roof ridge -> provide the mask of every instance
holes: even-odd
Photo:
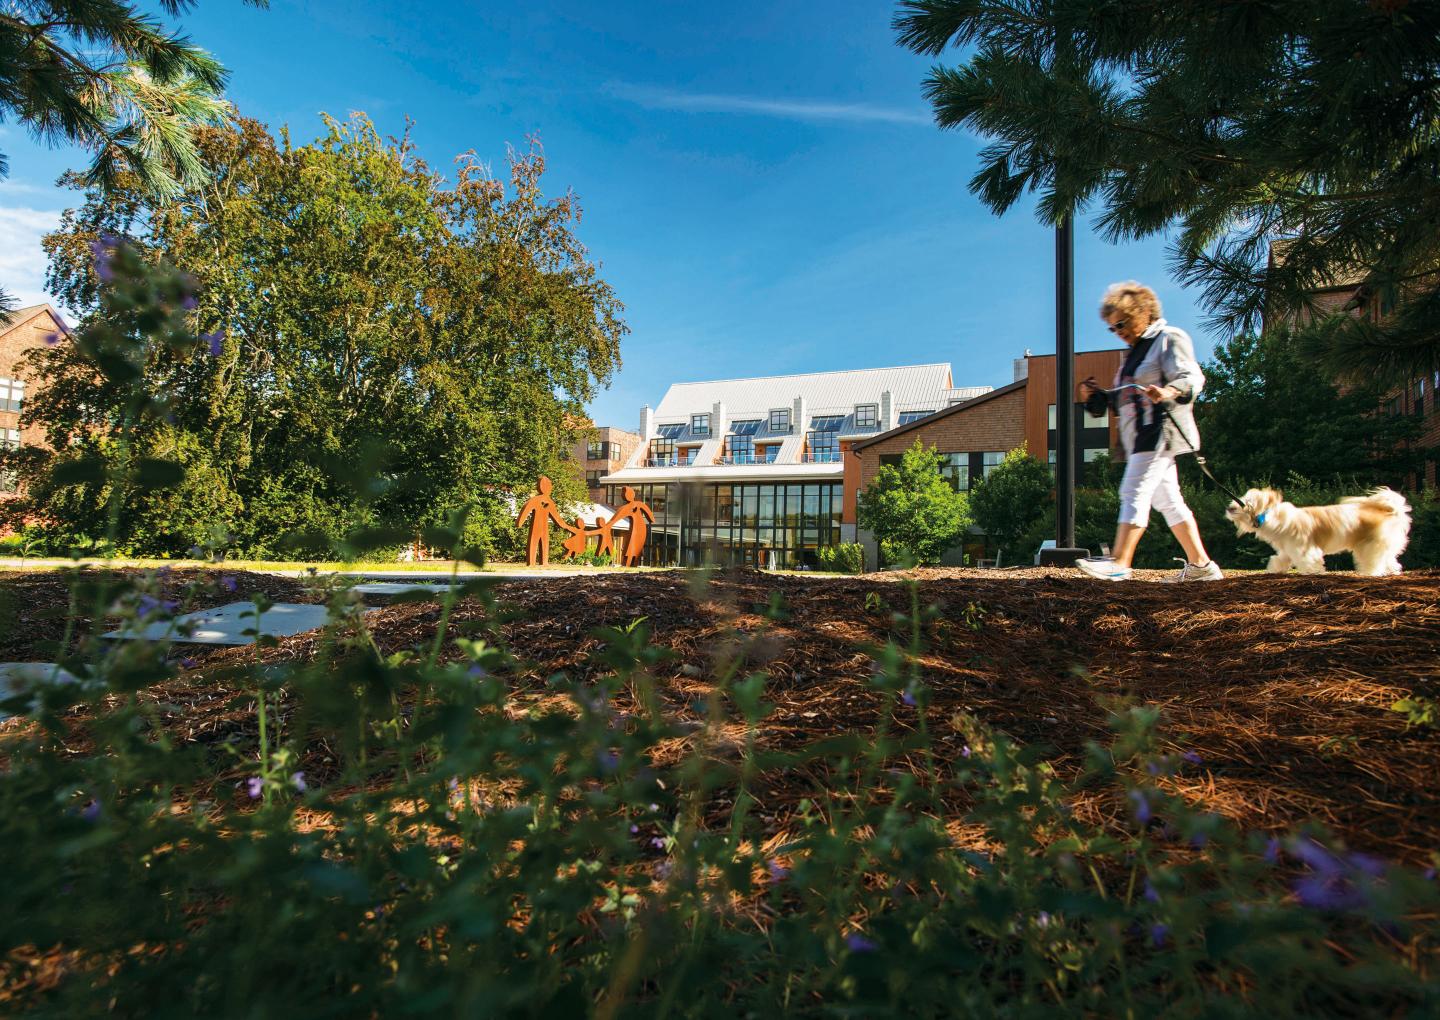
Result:
[[[927,368],[944,368],[949,369],[953,366],[948,362],[938,362],[896,366],[886,366],[870,368],[828,370],[817,372],[785,373],[787,374],[729,378],[725,379],[707,379],[672,383],[671,388],[678,386],[711,385],[722,383],[765,381],[792,378],[800,378],[868,372],[900,371]]]

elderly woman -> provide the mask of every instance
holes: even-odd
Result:
[[[1087,575],[1104,580],[1127,580],[1131,575],[1131,562],[1153,508],[1159,510],[1186,553],[1185,566],[1170,581],[1217,580],[1224,575],[1206,553],[1195,520],[1180,491],[1175,457],[1183,453],[1199,451],[1200,441],[1191,404],[1204,386],[1204,377],[1194,355],[1191,337],[1161,318],[1161,305],[1153,290],[1133,281],[1111,285],[1101,301],[1100,316],[1129,349],[1109,391],[1088,382],[1087,409],[1098,415],[1108,406],[1118,414],[1122,441],[1127,454],[1120,494],[1119,520],[1111,557],[1081,559],[1077,565]]]

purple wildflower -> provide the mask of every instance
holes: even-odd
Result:
[[[1047,911],[1041,911],[1037,913],[1036,922],[1039,928],[1047,928],[1051,923],[1052,917]]]
[[[1142,824],[1148,823],[1152,817],[1152,808],[1144,792],[1137,790],[1130,790],[1129,797],[1133,803],[1136,819]]]
[[[1362,907],[1369,901],[1365,887],[1369,880],[1382,876],[1385,869],[1384,862],[1372,856],[1358,853],[1342,856],[1332,852],[1312,840],[1291,840],[1289,850],[1309,867],[1310,871],[1295,883],[1294,890],[1300,903],[1309,908],[1321,910],[1347,910]]]
[[[1181,754],[1182,759],[1191,764],[1198,765],[1202,764],[1203,758],[1196,751],[1186,751]]]
[[[663,837],[652,837],[649,841],[652,847],[662,850],[665,849],[666,841]]]
[[[305,778],[305,774],[303,770],[294,773],[291,777],[291,781],[298,792],[305,792],[308,788]]]
[[[467,675],[474,678],[483,678],[489,675],[487,670],[478,663],[472,663],[467,669]]]
[[[1151,926],[1150,931],[1151,938],[1153,943],[1157,948],[1163,946],[1167,940],[1170,931],[1169,926],[1163,923],[1157,922]]]
[[[789,869],[774,859],[767,861],[767,871],[772,881],[776,882],[783,881],[789,874]]]
[[[222,329],[214,332],[206,334],[202,334],[201,338],[207,342],[208,348],[211,355],[217,357],[221,354],[225,333]]]
[[[639,828],[637,824],[632,824],[628,827],[631,834],[638,834]]]
[[[181,300],[181,307],[187,311],[194,311],[198,306],[198,301],[194,294],[186,293]]]
[[[1153,777],[1159,776],[1161,772],[1160,765],[1154,760],[1147,762],[1146,767],[1147,772]]]
[[[1143,898],[1149,902],[1154,903],[1159,903],[1160,897],[1151,882],[1147,879],[1144,884]]]
[[[1198,849],[1203,848],[1208,842],[1208,833],[1201,831],[1197,831],[1191,835],[1189,839],[1192,846]]]
[[[851,933],[845,937],[845,943],[850,952],[863,953],[874,952],[879,948],[877,943],[859,933]]]
[[[113,248],[114,238],[103,233],[99,238],[91,242],[90,247],[97,276],[104,282],[108,283],[113,281],[115,277],[113,265]]]
[[[100,801],[91,799],[80,812],[81,817],[87,822],[94,823],[98,821],[102,813]]]
[[[161,600],[143,592],[136,601],[136,612],[139,619],[144,620],[154,615],[173,613],[178,607],[178,602],[171,600]]]
[[[233,593],[237,588],[237,580],[232,576],[226,575],[221,577],[219,584],[225,591]]]
[[[459,783],[457,777],[450,777],[447,782],[448,791],[453,795],[458,794],[459,790]]]
[[[260,798],[263,792],[264,783],[261,777],[256,776],[248,778],[245,782],[246,789],[249,795],[252,799],[256,799]]]
[[[968,759],[972,754],[972,750],[968,744],[962,746],[961,752],[961,756]]]
[[[597,763],[602,771],[608,773],[614,772],[618,768],[619,762],[619,758],[616,753],[608,749],[601,749],[596,753]]]
[[[1281,845],[1279,839],[1275,838],[1271,838],[1267,842],[1266,848],[1263,855],[1266,862],[1272,864],[1277,862],[1279,858]]]
[[[913,707],[918,703],[912,688],[908,687],[901,693],[901,700],[906,706]]]
[[[1434,881],[1437,875],[1437,869],[1433,867],[1424,870],[1422,874],[1422,878],[1427,881]]]
[[[660,809],[659,805],[656,803],[650,803],[648,806],[649,811],[652,813],[658,813]]]
[[[196,659],[189,657],[185,657],[180,660],[179,664],[182,669],[192,669],[196,664]]]

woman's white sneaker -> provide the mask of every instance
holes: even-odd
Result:
[[[1132,573],[1131,568],[1118,565],[1112,557],[1092,557],[1076,560],[1076,567],[1088,576],[1096,579],[1110,581],[1119,581],[1130,580]]]
[[[1185,562],[1181,569],[1173,575],[1162,579],[1164,582],[1171,583],[1194,581],[1210,581],[1224,579],[1224,574],[1215,562],[1211,560],[1202,566]]]

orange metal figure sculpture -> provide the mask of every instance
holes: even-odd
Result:
[[[577,516],[574,526],[564,519],[551,495],[552,483],[548,477],[540,476],[537,485],[539,493],[523,503],[516,521],[517,526],[523,528],[529,520],[527,563],[532,566],[548,564],[549,542],[549,527],[552,522],[569,535],[561,544],[567,559],[574,559],[585,551],[591,538],[597,538],[597,552],[615,557],[614,526],[628,521],[629,532],[621,565],[633,566],[639,563],[648,535],[647,523],[654,523],[655,518],[649,507],[636,499],[633,488],[626,486],[623,493],[627,502],[608,520],[597,518],[595,529],[586,527],[583,517]]]

